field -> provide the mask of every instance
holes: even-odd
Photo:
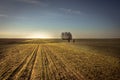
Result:
[[[63,41],[59,39],[0,39],[0,80],[120,80],[120,39],[77,39],[75,43],[72,42],[68,43],[67,41]]]

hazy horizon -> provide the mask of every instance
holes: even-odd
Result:
[[[116,0],[69,0],[7,0],[0,0],[0,38],[60,38],[62,32],[71,32],[73,36],[73,38],[120,38],[120,1]]]

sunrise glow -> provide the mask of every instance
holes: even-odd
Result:
[[[51,38],[51,36],[49,34],[45,33],[32,33],[34,34],[29,34],[31,35],[26,37],[29,38],[43,38],[41,39],[47,38]]]

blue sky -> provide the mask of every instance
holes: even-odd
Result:
[[[59,38],[61,33],[62,32],[67,31],[65,32],[70,32],[72,33],[74,38],[120,38],[120,1],[118,0],[0,0],[0,37],[3,38],[26,38],[33,37],[33,38],[37,37],[41,37],[48,38],[46,37],[53,38]]]

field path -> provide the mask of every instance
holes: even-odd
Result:
[[[1,69],[0,72],[0,80],[4,80],[8,79],[11,74],[20,66],[22,62],[24,61],[25,57],[27,57],[26,51],[30,50],[28,49],[33,49],[31,48],[26,46],[26,48],[23,47],[25,46],[21,46],[25,49],[20,51],[22,52],[16,52],[11,51],[14,53],[9,53],[9,54],[6,58],[1,61],[0,68]],[[16,51],[18,49],[14,50]],[[18,59],[21,58],[20,60]],[[21,59],[22,61],[20,61]],[[14,54],[14,55],[13,56],[13,54]],[[22,59],[23,57],[23,60]]]
[[[66,64],[64,60],[61,59],[63,58],[61,58],[55,53],[50,50],[49,47],[45,46],[43,46],[43,50],[42,48],[44,54],[42,54],[43,56],[42,55],[43,61],[42,60],[43,64],[41,65],[43,65],[43,69],[41,69],[45,71],[41,74],[45,75],[43,76],[43,80],[49,80],[50,77],[50,79],[54,77],[55,80],[84,80],[83,76],[82,75],[75,72],[74,72],[70,66]],[[49,72],[49,77],[48,75]]]
[[[32,45],[32,49],[31,52],[27,52],[30,53],[26,55],[19,64],[15,64],[15,66],[8,68],[10,67],[5,66],[4,71],[0,73],[1,75],[0,80],[85,80],[81,74],[77,73],[73,70],[72,71],[72,67],[68,65],[66,61],[64,60],[58,55],[50,50],[50,48],[46,45],[45,45],[36,44]]]

